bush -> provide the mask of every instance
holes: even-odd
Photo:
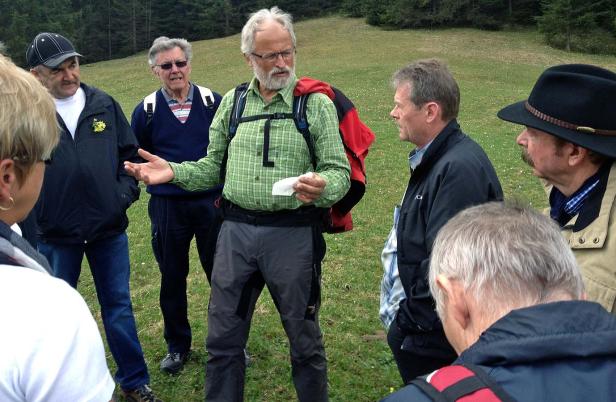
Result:
[[[596,28],[585,32],[577,32],[572,34],[570,40],[570,51],[598,54],[616,55],[616,37],[610,32],[600,28]],[[566,35],[561,33],[546,35],[546,42],[551,46],[560,49],[566,49],[567,43]]]

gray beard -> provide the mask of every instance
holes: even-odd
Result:
[[[282,69],[274,68],[266,75],[264,71],[255,65],[253,71],[255,76],[259,82],[265,89],[277,91],[287,86],[290,82],[295,72],[294,66],[290,68]],[[288,71],[289,75],[284,78],[279,78],[273,77],[274,74],[283,71]]]

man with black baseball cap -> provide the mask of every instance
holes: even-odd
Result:
[[[613,72],[596,66],[579,64],[552,66],[542,73],[532,90],[528,100],[509,105],[498,112],[500,119],[526,126],[517,138],[517,142],[522,148],[522,159],[532,167],[535,175],[545,180],[549,199],[551,217],[558,222],[575,255],[583,275],[588,299],[599,302],[609,311],[616,313],[616,76]]]
[[[76,52],[71,42],[61,35],[54,33],[39,33],[34,39],[28,48],[26,53],[27,61],[30,66],[43,65],[48,68],[55,69],[67,59],[74,56],[82,57],[82,55]]]
[[[37,249],[48,259],[54,274],[76,288],[84,254],[88,260],[96,289],[109,348],[118,366],[115,378],[129,401],[159,401],[149,387],[149,375],[138,338],[129,289],[130,265],[126,229],[128,225],[126,210],[139,196],[139,189],[135,180],[124,172],[123,161],[136,159],[137,141],[127,120],[119,105],[111,96],[96,88],[84,84],[80,81],[79,54],[68,39],[56,33],[40,33],[33,40],[25,53],[31,72],[48,90],[55,100],[58,122],[62,130],[60,141],[46,169],[41,195],[36,206],[36,214],[38,225]]]

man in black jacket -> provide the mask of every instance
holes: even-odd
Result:
[[[39,33],[27,48],[26,57],[32,73],[48,90],[55,100],[58,121],[62,130],[60,141],[45,172],[44,183],[36,209],[39,229],[38,248],[47,258],[55,276],[64,280],[76,289],[84,253],[88,260],[96,288],[109,348],[118,366],[115,377],[129,401],[156,400],[149,386],[149,376],[137,334],[129,290],[130,266],[126,230],[128,223],[126,209],[139,197],[139,189],[135,180],[124,172],[123,162],[136,157],[137,141],[118,103],[106,93],[80,82],[79,56],[70,41],[57,33]]]
[[[456,355],[446,338],[441,324],[434,310],[434,302],[428,286],[428,270],[432,245],[438,231],[457,212],[469,206],[503,198],[502,190],[493,166],[480,146],[462,132],[456,120],[460,98],[458,85],[445,65],[437,60],[420,60],[405,67],[394,74],[393,85],[396,91],[394,98],[394,107],[390,114],[398,124],[400,140],[412,142],[416,147],[409,155],[411,175],[400,210],[396,233],[397,239],[397,266],[404,293],[394,320],[388,330],[388,341],[402,378],[405,383],[419,375],[427,373],[452,362]]]

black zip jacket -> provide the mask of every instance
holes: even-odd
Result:
[[[137,161],[137,141],[119,104],[108,95],[100,90],[81,83],[86,97],[85,106],[79,118],[74,141],[59,114],[57,118],[62,130],[60,142],[52,154],[51,162],[46,168],[42,191],[36,207],[39,240],[44,242],[63,243],[87,243],[122,233],[128,225],[126,210],[139,196],[139,188],[135,179],[126,174],[122,163],[127,160]]]
[[[437,136],[429,146],[420,163],[411,175],[401,208],[397,231],[397,254],[399,273],[407,298],[401,302],[396,321],[405,334],[416,335],[414,339],[406,339],[402,348],[423,354],[432,349],[431,355],[439,356],[438,350],[444,351],[446,357],[453,352],[445,338],[440,321],[436,315],[434,302],[430,293],[428,283],[429,260],[434,240],[441,227],[458,212],[470,206],[492,201],[499,201],[503,199],[502,189],[493,166],[485,153],[479,145],[461,131],[456,120],[452,120]]]

